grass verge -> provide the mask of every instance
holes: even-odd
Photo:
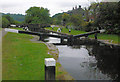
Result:
[[[120,37],[120,36],[113,34],[98,34],[98,39],[103,40],[108,40],[108,42],[118,44],[120,44],[120,39],[119,41]],[[94,35],[91,35],[88,37],[93,38],[94,38]]]
[[[48,58],[51,57],[51,56],[47,54],[47,50],[48,50],[46,45],[42,43],[33,43],[28,40],[32,38],[32,37],[28,35],[22,34],[9,33],[3,38],[2,53],[2,61],[3,65],[2,67],[3,71],[2,75],[3,73],[2,79],[5,80],[44,80],[44,58]]]
[[[71,29],[71,32],[69,32],[69,29],[64,28],[63,27],[61,32],[64,33],[75,35],[85,33],[87,33],[83,31],[79,31]],[[51,28],[53,27],[47,27],[46,29],[50,30],[57,31],[58,27],[54,27],[54,29]]]
[[[23,32],[23,28],[15,28],[11,27],[10,29],[22,30]]]

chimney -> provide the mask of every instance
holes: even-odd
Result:
[[[76,4],[75,9],[77,9],[77,5]]]
[[[79,8],[81,8],[81,5],[79,5]]]

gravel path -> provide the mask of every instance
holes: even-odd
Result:
[[[48,54],[53,55],[56,60],[58,59],[59,51],[56,47],[55,45],[48,43],[40,41],[39,40],[39,36],[31,35],[35,38],[33,38],[29,40],[35,43],[45,43],[43,44],[47,45],[48,49],[49,49]]]

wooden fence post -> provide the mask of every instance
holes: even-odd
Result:
[[[55,70],[56,62],[54,58],[45,58],[45,80],[55,80]]]

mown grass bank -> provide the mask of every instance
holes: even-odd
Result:
[[[120,36],[112,34],[105,34],[101,33],[103,34],[98,34],[98,39],[103,40],[108,40],[108,42],[119,44],[120,42]],[[64,28],[63,27],[61,32],[64,33],[75,35],[85,33],[87,33],[83,31],[71,30],[70,34],[69,32],[69,29]],[[49,27],[45,29],[56,31],[57,31],[58,27],[54,27],[54,29],[51,28],[53,27]],[[94,38],[94,35],[91,35],[88,37],[93,38]]]
[[[39,43],[33,43],[28,40],[32,38],[32,37],[28,35],[22,34],[8,33],[3,39],[2,56],[3,54],[2,59],[3,59],[2,61],[3,65],[2,70],[3,68],[3,80],[44,80],[44,58],[48,58],[51,57],[51,56],[47,54],[47,50],[48,50],[45,44],[41,43],[37,44]]]
[[[87,33],[83,31],[79,31],[71,29],[71,32],[69,32],[69,29],[64,28],[63,27],[61,32],[64,33],[75,35],[85,33]],[[54,27],[54,29],[51,28],[53,27],[47,27],[46,29],[50,30],[57,31],[58,27]]]
[[[98,39],[107,41],[107,42],[111,43],[120,44],[120,36],[113,34],[107,34],[101,33],[103,34],[98,34]],[[93,38],[94,38],[94,35],[91,35],[88,37]]]
[[[7,36],[6,34],[3,39],[2,52],[2,63],[3,65],[2,70],[3,68],[2,73],[3,73],[2,78],[4,80],[44,80],[45,78],[44,61],[45,58],[49,58],[54,56],[48,54],[48,50],[47,46],[43,43],[34,43],[29,40],[33,38],[33,37],[29,35],[24,34],[8,33],[7,32]],[[66,79],[59,76],[63,76],[67,73],[59,69],[61,66],[57,61],[56,70],[56,76],[57,78],[55,79],[61,79],[63,80]]]

